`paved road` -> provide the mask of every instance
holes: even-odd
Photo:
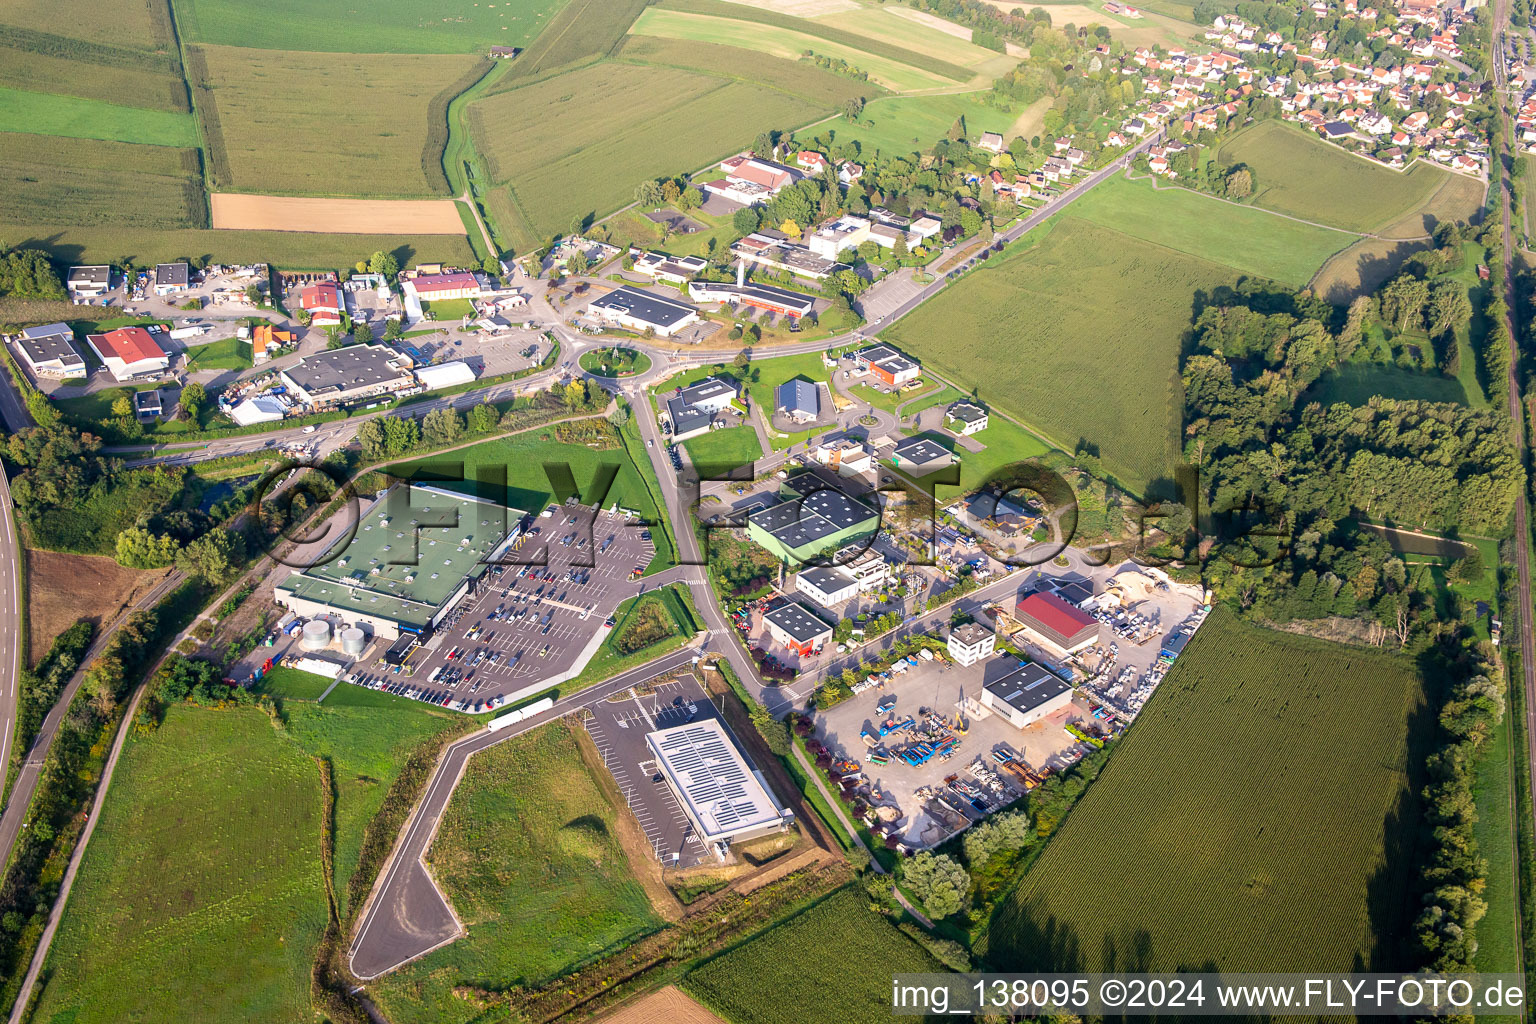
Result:
[[[487,748],[535,729],[565,714],[689,663],[697,652],[686,647],[614,677],[601,684],[557,701],[553,708],[516,725],[494,732],[483,729],[448,746],[406,825],[362,915],[349,952],[349,965],[354,975],[366,982],[452,941],[464,933],[461,925],[422,862],[470,757]]]
[[[44,720],[28,752],[0,819],[0,847],[8,863],[31,804],[42,766],[64,716],[83,682],[86,668],[100,653],[122,622],[133,612],[150,608],[186,578],[179,571],[173,571],[104,629],[98,630],[97,637],[80,662],[80,668],[69,680],[59,698]]]
[[[0,470],[0,784],[9,770],[9,760],[17,721],[16,714],[19,691],[20,662],[25,638],[21,635],[23,590],[20,564],[21,550],[7,478],[4,472]]]
[[[1500,168],[1500,209],[1506,283],[1506,327],[1509,333],[1510,352],[1508,386],[1508,403],[1515,443],[1525,466],[1529,466],[1520,382],[1521,355],[1514,312],[1519,307],[1516,294],[1511,202],[1512,186],[1507,170],[1513,158],[1510,142],[1511,128],[1507,108],[1500,111],[1500,143],[1498,156]],[[1514,534],[1517,575],[1519,638],[1526,719],[1524,727],[1527,744],[1527,765],[1536,765],[1536,625],[1533,621],[1533,601],[1530,560],[1530,529],[1526,487],[1522,487],[1516,499]],[[1496,86],[1501,90],[1507,87],[1504,53],[1504,38],[1508,25],[1508,0],[1497,0],[1495,7],[1494,74]],[[1536,771],[1530,775],[1532,801],[1536,801]],[[1514,879],[1518,904],[1520,878],[1517,870]],[[1516,942],[1517,950],[1523,950],[1523,943]]]

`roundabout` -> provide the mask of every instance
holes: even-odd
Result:
[[[578,357],[581,369],[595,376],[617,379],[637,376],[646,372],[651,368],[652,362],[649,356],[635,349],[618,346],[584,352]]]

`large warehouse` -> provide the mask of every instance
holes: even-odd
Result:
[[[335,615],[347,624],[369,627],[374,635],[391,641],[403,633],[429,634],[463,598],[474,592],[483,573],[518,539],[524,513],[483,499],[430,486],[412,485],[409,509],[393,508],[408,493],[398,488],[377,499],[363,514],[352,536],[342,535],[335,547],[324,552],[325,563],[294,572],[275,589],[276,601],[301,616]],[[455,526],[434,526],[444,521],[457,522]]]
[[[626,285],[620,287],[588,304],[587,311],[591,316],[619,327],[641,333],[648,329],[659,337],[666,338],[700,320],[698,310],[690,304]]]
[[[778,805],[761,774],[750,766],[719,720],[712,718],[650,732],[645,739],[659,767],[701,840],[705,845],[727,844],[781,831],[794,821],[791,811]]]
[[[1016,607],[1015,618],[1032,634],[1055,652],[1070,655],[1097,642],[1099,624],[1092,615],[1069,603],[1054,593],[1036,592],[1019,601]]]
[[[784,562],[802,564],[816,557],[826,555],[856,539],[873,534],[879,527],[879,513],[869,506],[836,490],[814,490],[804,498],[792,498],[752,514],[748,519],[748,537]]]
[[[393,394],[416,385],[416,380],[405,357],[382,345],[359,346],[355,345],[304,357],[296,364],[283,370],[281,376],[287,385],[304,402],[315,407],[334,407],[366,398]]]

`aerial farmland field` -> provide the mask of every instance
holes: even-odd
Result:
[[[739,47],[657,36],[629,35],[616,55],[621,59],[664,67],[673,67],[759,84],[834,107],[853,97],[873,98],[884,94],[884,90],[871,82],[855,80],[820,68],[803,61],[777,57]]]
[[[953,80],[927,70],[840,41],[835,41],[795,29],[702,14],[653,7],[646,10],[633,26],[633,33],[701,41],[753,49],[778,57],[794,59],[808,49],[825,56],[839,58],[867,72],[871,80],[894,91],[908,91],[954,85]]]
[[[1392,970],[1414,962],[1403,948],[1413,914],[1415,802],[1426,745],[1433,742],[1433,716],[1426,714],[1424,684],[1411,659],[1392,652],[1334,644],[1250,625],[1218,608],[1197,634],[1105,768],[992,921],[984,953],[990,966],[1021,970],[1137,970],[1314,971]]]
[[[1304,286],[1327,260],[1359,238],[1356,234],[1303,224],[1261,210],[1225,203],[1216,198],[1173,187],[1154,188],[1152,180],[1115,177],[1077,200],[1071,207],[1072,214],[1124,233],[1212,262],[1223,263],[1242,273],[1268,278],[1297,289]]]
[[[660,926],[646,893],[631,872],[621,843],[616,811],[578,749],[580,726],[558,721],[472,756],[426,858],[469,935],[376,982],[376,999],[393,1024],[472,1021],[480,1013],[473,1001],[455,997],[454,987],[467,983],[497,990],[542,982]]]
[[[981,399],[1030,425],[1063,450],[1073,451],[1082,442],[1097,450],[1107,471],[1133,492],[1141,492],[1152,479],[1172,475],[1181,413],[1178,384],[1179,341],[1189,326],[1196,292],[1236,283],[1234,270],[1065,214],[1027,236],[1021,245],[962,279],[882,333],[882,338],[903,348],[964,389],[978,387]],[[999,348],[1012,353],[1009,360],[996,359]]]
[[[851,889],[842,889],[798,915],[690,971],[682,984],[685,990],[713,1010],[736,1024],[778,1024],[786,1019],[785,1007],[795,1007],[793,1019],[801,1024],[882,1024],[891,1020],[890,995],[892,973],[937,973],[943,969],[923,948],[869,908],[867,898]],[[836,956],[836,998],[817,997],[829,980],[817,963],[833,950]]]
[[[176,7],[188,41],[255,48],[346,53],[394,53],[409,54],[482,52],[490,45],[526,47],[564,5],[566,0],[498,0],[494,3],[454,0],[425,4],[411,0],[378,0],[363,6],[344,0],[264,0],[259,6],[234,0],[182,0]]]
[[[80,1023],[191,1016],[203,1021],[296,1020],[309,1016],[310,959],[327,920],[320,862],[322,803],[318,766],[296,745],[285,740],[262,712],[252,709],[225,712],[175,706],[157,731],[128,740],[109,792],[99,830],[90,845],[50,955],[51,970],[38,1002],[38,1020],[54,1020],[58,1014]]]
[[[434,150],[428,112],[437,94],[467,87],[461,80],[476,67],[476,58],[452,55],[345,55],[205,46],[196,51],[205,60],[209,85],[218,107],[211,112],[198,100],[209,138],[220,138],[228,172],[222,172],[218,153],[209,156],[215,186],[234,191],[353,196],[431,196],[433,185],[424,168],[441,162],[441,134]]]
[[[1404,238],[1425,234],[1423,218],[1405,220],[1421,210],[1440,220],[1467,219],[1480,203],[1481,186],[1472,180],[1420,162],[1403,172],[1393,171],[1353,155],[1296,126],[1265,119],[1238,133],[1220,149],[1219,160],[1224,164],[1245,163],[1253,169],[1256,191],[1254,205],[1351,231],[1381,233]]]
[[[189,113],[186,85],[170,72],[168,62],[146,52],[141,59],[130,60],[127,66],[115,66],[32,51],[19,46],[5,45],[5,30],[0,26],[0,88],[23,89],[115,104],[181,113]]]
[[[826,110],[811,101],[770,88],[677,69],[605,62],[556,76],[516,90],[495,93],[469,106],[470,130],[500,192],[508,182],[518,213],[527,220],[518,244],[568,230],[573,218],[603,215],[632,201],[635,183],[644,178],[690,171],[727,155],[765,128],[803,124]],[[616,165],[627,168],[624,176],[606,173]],[[731,133],[720,132],[721,124],[732,124]],[[497,226],[508,231],[504,216]]]
[[[69,96],[15,89],[0,89],[0,131],[66,136],[177,147],[196,146],[198,141],[196,120],[190,114],[103,102]]]
[[[169,7],[165,0],[143,0],[112,5],[111,17],[104,17],[99,0],[8,0],[0,9],[0,24],[118,47],[157,50],[173,46]]]
[[[207,220],[197,153],[192,150],[55,136],[0,134],[0,223],[9,239],[17,238],[11,225],[23,224],[40,212],[65,212],[80,225],[116,224],[147,228],[189,228],[206,226]]]

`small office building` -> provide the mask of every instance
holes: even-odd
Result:
[[[819,387],[816,383],[802,379],[796,378],[784,382],[776,387],[775,404],[775,413],[793,422],[801,424],[813,421],[820,415],[820,396]]]
[[[774,642],[794,651],[801,657],[809,657],[833,637],[833,628],[802,605],[794,602],[789,602],[767,613],[765,619],[769,629],[770,636]]]
[[[70,268],[66,277],[66,287],[73,301],[90,300],[99,297],[111,289],[112,269],[110,265],[81,265]]]
[[[817,604],[825,608],[831,608],[853,599],[859,592],[858,582],[840,568],[815,566],[803,570],[796,575],[795,587],[798,592],[804,594]]]
[[[899,387],[917,378],[921,373],[921,365],[886,345],[874,345],[853,354],[856,372],[870,374],[891,387]]]
[[[159,264],[155,267],[153,288],[156,295],[163,296],[188,289],[190,285],[190,267],[184,262]]]
[[[989,657],[994,653],[996,637],[993,631],[975,622],[963,624],[952,629],[947,641],[948,651],[958,664],[968,667],[985,658]]]
[[[717,414],[726,410],[739,398],[738,384],[728,378],[713,376],[678,390],[665,401],[666,421],[670,425],[672,440],[681,441],[708,432]]]

